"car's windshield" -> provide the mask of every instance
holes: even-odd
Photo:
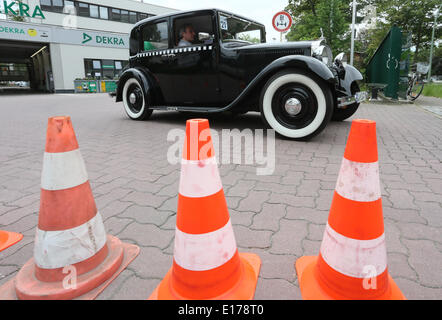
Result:
[[[228,14],[224,13],[219,13],[220,33],[220,38],[224,44],[230,43],[238,45],[246,45],[248,44],[265,42],[265,32],[263,26],[251,21]]]

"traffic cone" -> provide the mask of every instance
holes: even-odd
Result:
[[[34,257],[25,264],[14,278],[0,288],[0,299],[30,299],[35,300],[76,299],[93,299],[139,254],[139,247],[123,243],[117,238],[106,234],[101,215],[97,210],[89,182],[88,177],[71,122],[70,117],[49,117],[47,132],[46,149],[44,154],[41,187],[40,209],[34,247]]]
[[[23,237],[23,235],[18,233],[8,231],[0,230],[0,252],[6,249],[20,241]]]
[[[208,119],[193,119],[187,121],[180,180],[173,261],[173,265],[161,282],[148,299],[155,300],[195,299],[238,300],[253,299],[261,263],[260,258],[255,254],[238,252],[213,148]]]
[[[381,196],[376,135],[376,122],[368,120],[358,119],[353,120],[338,178],[326,227],[318,256],[305,256],[298,259],[295,264],[301,292],[303,299],[356,299],[360,300],[373,299],[384,299],[393,300],[406,299],[402,293],[388,273]]]

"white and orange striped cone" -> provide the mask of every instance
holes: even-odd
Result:
[[[0,230],[0,252],[6,249],[15,244],[21,240],[22,240],[23,236],[22,234],[9,231]]]
[[[208,119],[193,119],[187,121],[180,180],[174,249],[173,265],[162,281],[148,299],[162,300],[189,299],[243,300],[253,299],[256,287],[261,261],[256,254],[238,252],[213,148]]]
[[[305,256],[298,259],[295,266],[298,276],[300,288],[303,299],[356,299],[360,300],[375,299],[388,299],[395,300],[406,299],[391,277],[388,272],[380,187],[376,133],[376,123],[370,120],[356,119],[352,124],[338,178],[328,220],[321,245],[319,256]]]
[[[20,299],[47,300],[70,299],[94,299],[139,254],[139,247],[121,242],[118,238],[106,234],[101,215],[97,210],[89,182],[88,177],[71,122],[70,117],[54,117],[48,120],[47,137],[42,170],[40,208],[34,247],[34,257],[27,262],[13,279],[0,288],[0,299]]]

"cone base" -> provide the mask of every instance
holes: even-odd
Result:
[[[238,283],[229,290],[221,295],[211,298],[211,300],[252,300],[254,296],[256,287],[261,264],[261,260],[258,255],[251,253],[239,253],[242,268],[244,270]],[[170,280],[172,269],[172,267],[151,295],[148,300],[193,300],[182,296],[175,292],[170,284]],[[161,295],[158,293],[161,287]]]
[[[298,277],[302,298],[305,300],[349,300],[354,298],[341,295],[331,291],[331,289],[326,290],[318,281],[315,275],[315,269],[318,256],[303,256],[296,261],[295,266]],[[385,293],[375,298],[377,300],[404,300],[406,299],[390,275],[388,275],[388,288]]]
[[[13,245],[22,240],[23,236],[23,235],[18,233],[7,231],[0,230],[0,252],[8,248]]]
[[[93,300],[132,262],[139,253],[140,250],[138,246],[121,242],[118,238],[108,235],[107,243],[109,250],[109,254],[101,264],[94,269],[84,274],[78,276],[76,289],[69,288],[64,290],[62,281],[54,282],[42,282],[35,278],[34,273],[34,262],[33,258],[26,263],[18,273],[16,277],[8,282],[0,288],[0,300],[15,300],[19,299],[28,300],[65,300],[69,299],[84,300]]]

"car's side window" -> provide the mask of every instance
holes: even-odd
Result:
[[[201,44],[212,44],[214,40],[214,34],[212,20],[212,15],[198,15],[196,16],[187,17],[179,18],[175,19],[173,25],[173,34],[175,38],[173,42],[175,47],[183,47]]]
[[[142,29],[142,51],[147,51],[161,49],[168,49],[168,25],[166,21],[163,22],[155,23],[145,25]]]

